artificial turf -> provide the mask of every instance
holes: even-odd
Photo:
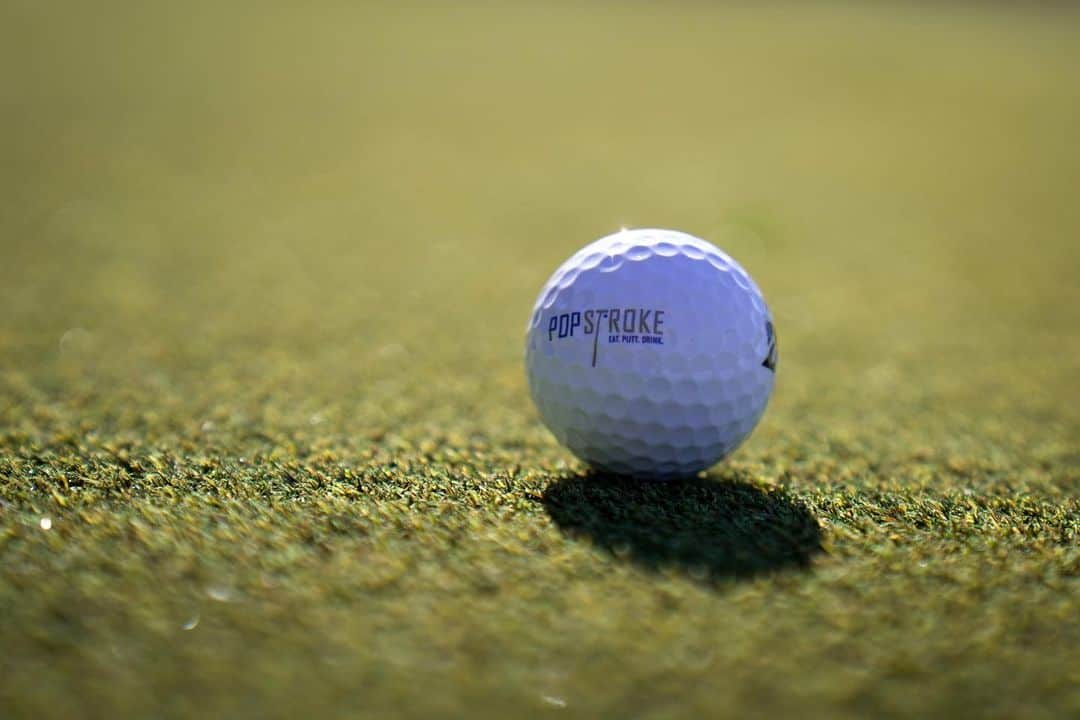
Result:
[[[749,717],[766,715],[1060,717],[1080,715],[1080,451],[1080,82],[1080,15],[1065,5],[632,4],[164,4],[5,3],[0,20],[0,717],[29,717]],[[695,479],[662,485],[591,475],[545,432],[528,400],[521,363],[522,331],[536,290],[576,247],[621,225],[677,227],[711,239],[737,257],[765,290],[779,330],[777,392],[759,429],[730,460]]]

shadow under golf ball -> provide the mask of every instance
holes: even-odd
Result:
[[[816,517],[802,504],[778,490],[766,490],[737,479],[692,479],[653,483],[612,475],[589,473],[555,480],[543,491],[543,503],[554,522],[567,535],[589,541],[614,555],[654,571],[669,569],[685,572],[698,581],[713,582],[749,578],[782,570],[808,568],[815,554],[822,552],[822,532]]]

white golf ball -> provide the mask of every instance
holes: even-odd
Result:
[[[530,392],[543,421],[560,442],[585,461],[603,471],[649,479],[662,479],[692,475],[725,458],[746,439],[761,418],[773,389],[777,358],[776,338],[769,311],[759,289],[739,264],[710,243],[681,232],[651,228],[618,232],[586,246],[559,267],[539,293],[527,330],[525,358]]]

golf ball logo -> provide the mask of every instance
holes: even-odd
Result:
[[[616,308],[591,309],[554,314],[549,318],[547,326],[547,338],[549,342],[571,338],[578,334],[592,337],[593,343],[591,365],[596,367],[601,335],[606,335],[607,344],[664,345],[663,329],[666,313],[663,309],[638,307]]]
[[[775,372],[778,358],[777,341],[774,326],[771,321],[766,321],[766,332],[768,343],[768,353],[761,365],[771,371]]]

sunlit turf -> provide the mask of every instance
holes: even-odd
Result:
[[[81,7],[26,3],[0,8],[0,75],[4,96],[0,218],[0,717],[470,716],[752,717],[772,714],[1065,717],[1079,712],[1080,450],[1080,208],[1075,199],[1080,169],[1080,19],[1068,7],[779,5],[517,3],[501,5],[222,8],[217,5]],[[591,474],[548,436],[529,403],[521,363],[523,325],[540,284],[577,247],[620,226],[675,226],[722,245],[752,273],[771,304],[779,334],[778,390],[760,428],[730,461],[686,482],[654,485]]]

